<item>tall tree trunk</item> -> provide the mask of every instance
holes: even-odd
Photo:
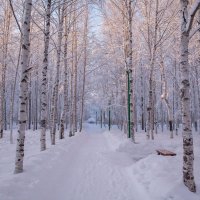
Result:
[[[64,53],[64,106],[60,122],[60,130],[59,139],[63,139],[64,138],[64,134],[65,126],[66,117],[68,102],[68,63],[67,59],[68,47],[68,38],[69,30],[67,16],[66,18],[67,12],[67,8],[65,11],[66,15],[65,13],[65,36]]]
[[[58,93],[59,83],[60,69],[61,51],[62,38],[63,30],[64,13],[64,9],[65,5],[63,3],[62,8],[59,5],[59,25],[58,36],[57,53],[57,59],[56,74],[54,90],[53,95],[53,101],[54,99],[52,106],[52,122],[51,127],[52,125],[51,132],[51,137],[52,139],[51,144],[54,145],[55,145],[56,126],[57,118],[57,111]]]
[[[39,129],[38,128],[38,74],[36,74],[37,78],[35,82],[35,130]]]
[[[127,66],[129,71],[130,83],[130,115],[131,113],[130,122],[130,131],[132,139],[135,143],[135,132],[134,115],[134,104],[135,106],[134,98],[134,94],[133,87],[134,89],[134,84],[133,63],[132,57],[133,55],[133,51],[132,47],[133,45],[132,28],[132,13],[133,15],[132,6],[132,0],[129,0],[128,3],[127,7],[128,17],[128,45]]]
[[[197,116],[198,120],[197,121],[198,131],[200,134],[200,88],[199,79],[199,75],[200,59],[200,52],[198,53],[198,57],[197,61],[198,67],[195,67],[196,83],[197,89],[196,87],[197,93],[197,98],[198,106],[197,104],[198,109]],[[198,49],[200,46],[200,29],[198,32]],[[198,26],[200,26],[200,9],[198,12]]]
[[[173,138],[173,115],[172,108],[169,103],[168,97],[167,84],[166,78],[165,76],[164,63],[162,60],[160,66],[161,67],[162,83],[162,93],[161,98],[164,102],[166,106],[167,110],[169,124],[170,134],[170,138]]]
[[[141,101],[140,107],[141,115],[141,130],[144,130],[145,129],[144,120],[144,88],[143,73],[143,67],[142,64],[140,68],[141,68],[140,83],[140,85],[141,89],[140,87],[141,95],[140,93],[141,97],[140,95]]]
[[[43,66],[42,73],[41,92],[41,119],[40,123],[41,127],[40,140],[40,150],[42,151],[46,150],[46,138],[47,120],[47,91],[48,77],[47,79],[48,66],[49,44],[50,38],[51,12],[51,0],[48,0],[47,4],[46,15],[45,31],[44,36],[44,53]]]
[[[188,188],[191,191],[195,192],[196,188],[194,180],[193,167],[194,158],[193,145],[193,140],[191,122],[190,103],[191,105],[190,98],[190,89],[191,89],[189,77],[190,72],[188,58],[189,34],[191,27],[187,28],[188,27],[188,23],[191,23],[190,19],[188,19],[188,4],[189,4],[188,0],[181,0],[181,10],[182,14],[180,15],[182,16],[181,23],[181,35],[180,52],[181,58],[180,56],[181,78],[181,97],[182,109],[183,137],[183,179],[184,183]]]
[[[73,57],[72,60],[71,69],[70,84],[70,98],[69,113],[69,137],[72,137],[73,135],[73,131],[74,123],[73,118],[74,120],[73,113],[73,91],[74,93],[73,82],[74,78],[72,77],[74,76],[73,72],[74,74],[73,69]],[[72,56],[73,54],[73,43],[72,45]]]
[[[73,82],[74,80],[74,47],[73,36],[72,34],[72,38],[71,53],[72,56],[71,61],[70,77],[70,98],[69,113],[69,137],[72,137],[74,134],[74,115],[73,111],[74,105],[73,107],[74,102],[74,98],[73,100],[74,94],[73,96],[74,92]]]
[[[2,87],[2,76],[0,76],[0,138],[3,138],[3,107],[2,102],[3,104],[2,99],[2,94],[3,96]]]
[[[150,68],[149,85],[149,90],[148,109],[147,107],[148,114],[147,135],[147,139],[149,139],[151,135],[151,139],[154,139],[154,129],[153,131],[154,125],[153,116],[154,110],[153,97],[154,73],[154,68],[156,56],[157,47],[157,43],[158,25],[158,12],[159,2],[160,1],[156,0],[155,7],[155,22],[153,36],[153,40],[151,43],[151,37],[152,37],[148,31],[148,42],[150,59],[149,62]],[[148,28],[149,30],[149,27]]]
[[[188,49],[189,39],[187,34],[181,34],[181,63],[180,61],[181,69],[181,76],[182,74],[181,81],[181,86],[182,84],[181,91],[181,97],[182,109],[183,109],[182,113],[183,133],[183,148],[184,152],[183,157],[183,179],[185,184],[191,191],[195,191],[196,190],[194,181],[193,168],[194,153],[193,152],[193,140],[191,123],[190,106],[190,89],[189,72],[188,53]]]
[[[30,72],[29,79],[30,79],[29,82],[29,87],[28,102],[28,129],[30,130],[31,129],[32,115],[32,89],[31,82],[32,82],[31,78],[31,74]]]
[[[13,87],[11,99],[11,107],[10,114],[11,112],[10,117],[10,142],[12,145],[13,141],[13,126],[14,110],[15,95],[16,87],[17,79],[19,66],[20,62],[21,48],[21,39],[23,38],[20,38],[20,46],[19,50],[17,63],[16,68],[15,74]]]
[[[198,104],[197,102],[198,106],[197,104],[198,110],[197,114],[198,122],[198,129],[200,134],[200,93],[199,84],[200,86],[199,81],[199,72],[197,67],[195,67],[196,82],[196,86],[198,86],[196,88],[197,92],[196,90],[197,94],[197,100]],[[200,67],[200,54],[198,60],[199,63],[198,63]]]
[[[80,127],[79,132],[81,132],[82,131],[83,119],[84,106],[85,94],[85,81],[86,75],[87,59],[87,44],[88,28],[88,5],[85,6],[87,6],[86,9],[86,16],[85,20],[84,33],[84,57],[83,74],[83,78],[82,89],[81,106],[81,112],[80,123]],[[102,112],[101,114],[101,120],[102,118]],[[101,124],[102,126],[102,123]]]
[[[73,107],[74,105],[73,109],[74,115],[73,114],[74,118],[74,135],[77,131],[77,105],[78,103],[77,100],[78,102],[77,95],[78,97],[77,92],[78,92],[77,87],[78,73],[77,75],[78,71],[78,46],[77,41],[78,43],[77,32],[78,31],[77,28],[76,13],[75,11],[75,15],[74,32],[74,102]]]
[[[21,61],[21,73],[20,90],[20,94],[19,98],[20,102],[19,115],[19,125],[17,141],[16,155],[15,166],[15,173],[19,173],[23,171],[23,167],[24,149],[25,134],[27,119],[27,113],[26,106],[27,108],[28,88],[28,73],[29,69],[28,63],[29,65],[29,60],[30,40],[29,42],[30,28],[31,13],[32,5],[32,0],[25,0],[24,5],[25,7],[24,18],[22,26],[22,40]]]
[[[154,127],[153,122],[153,109],[154,109],[153,105],[154,107],[153,102],[153,74],[154,64],[155,63],[151,64],[151,70],[149,82],[149,99],[147,111],[148,111],[148,117],[147,132],[147,139],[150,139],[150,135],[152,140],[153,138],[154,140],[153,125]]]
[[[6,5],[4,16],[3,39],[3,60],[1,72],[1,105],[0,103],[1,109],[0,107],[2,114],[1,112],[1,116],[2,120],[0,120],[0,138],[4,137],[3,136],[3,129],[7,130],[7,125],[6,114],[7,116],[6,109],[6,77],[7,63],[8,51],[9,37],[10,33],[11,15],[11,10],[9,4],[7,4],[7,1],[5,7]]]

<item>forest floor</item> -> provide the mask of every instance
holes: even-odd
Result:
[[[24,168],[24,172],[20,174],[13,174],[15,154],[15,144],[9,144],[9,139],[8,132],[0,142],[0,200],[200,200],[200,134],[194,134],[195,152],[195,178],[197,185],[197,194],[190,193],[182,182],[182,141],[181,136],[177,136],[173,139],[169,139],[169,134],[160,132],[156,137],[154,141],[147,141],[143,132],[136,135],[137,144],[133,144],[132,141],[127,139],[125,135],[116,128],[113,128],[110,132],[95,125],[85,124],[84,132],[73,137],[57,141],[57,145],[51,147],[48,133],[48,148],[45,152],[40,152],[39,147],[39,131],[27,131],[26,138]],[[178,156],[170,157],[165,157],[157,155],[155,150],[159,148],[164,148],[176,152]]]

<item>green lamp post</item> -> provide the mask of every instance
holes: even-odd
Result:
[[[128,136],[127,134],[128,138],[131,138],[131,132],[130,134],[131,130],[130,123],[131,117],[130,102],[130,95],[131,97],[130,92],[130,71],[129,70],[125,71],[127,72],[127,84],[128,88],[126,89],[128,89],[127,94],[128,99],[127,97],[127,99],[128,103],[127,101],[128,116]]]
[[[111,128],[111,107],[110,109],[111,104],[111,100],[109,100],[109,114],[108,112],[109,116],[108,115],[109,119],[108,124],[109,128],[109,132]]]

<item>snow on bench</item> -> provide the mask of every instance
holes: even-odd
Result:
[[[158,155],[167,156],[176,156],[176,153],[163,149],[160,149],[156,150],[156,151]]]

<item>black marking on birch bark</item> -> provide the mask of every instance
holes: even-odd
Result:
[[[181,99],[183,99],[185,92],[184,93],[185,89],[183,88],[181,89],[180,90],[180,95]]]
[[[186,146],[190,146],[192,143],[193,142],[192,139],[183,139],[184,145]]]
[[[147,107],[147,111],[150,111],[151,109],[151,107]]]
[[[182,85],[183,83],[184,85],[189,87],[190,85],[190,84],[189,80],[186,80],[186,79],[182,81]]]
[[[186,24],[187,22],[185,15],[185,10],[184,8],[183,15],[183,19]]]
[[[45,127],[46,123],[46,120],[45,119],[40,121],[40,125],[43,127]]]
[[[183,156],[184,162],[186,163],[188,159],[187,160],[187,156]]]
[[[182,65],[186,65],[188,63],[185,61],[181,61],[180,64]],[[184,56],[186,55],[181,55]]]
[[[20,81],[23,83],[26,83],[27,82],[26,78],[24,78]]]
[[[26,44],[25,46],[23,43],[22,48],[26,50],[27,50]]]
[[[186,127],[187,128],[182,129],[187,132],[191,130],[190,129]]]
[[[22,73],[27,73],[33,68],[31,67],[27,69]]]

